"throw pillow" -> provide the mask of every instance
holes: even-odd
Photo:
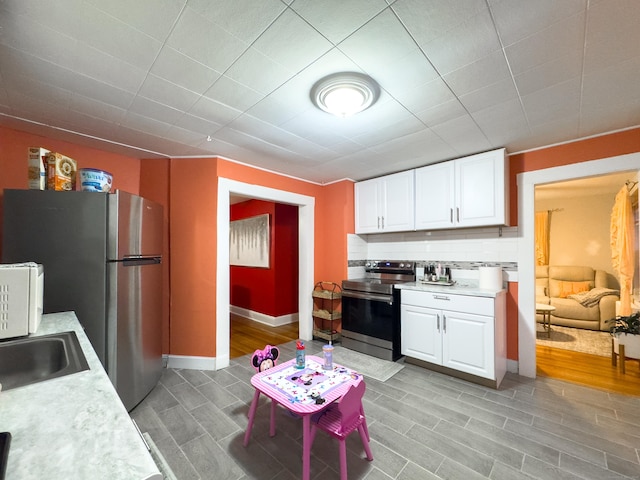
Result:
[[[546,287],[542,285],[536,285],[536,297],[542,297],[546,296]]]
[[[570,295],[588,291],[591,289],[591,281],[571,282],[559,281],[560,291],[559,298],[566,298]]]

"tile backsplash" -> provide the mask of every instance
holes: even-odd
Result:
[[[364,264],[366,260],[404,260],[415,261],[418,268],[433,263],[439,263],[452,269],[452,276],[472,276],[480,265],[502,266],[506,272],[511,272],[510,277],[514,277],[517,267],[517,259],[518,231],[517,227],[487,227],[470,229],[392,233],[382,234],[357,235],[353,234],[348,235],[348,270],[349,278],[356,278],[364,274]]]

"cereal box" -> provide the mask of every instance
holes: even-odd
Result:
[[[50,152],[46,149],[41,147],[28,147],[28,189],[45,190],[47,185],[47,156]]]
[[[77,162],[74,160],[62,154],[54,152],[50,152],[47,157],[47,190],[66,191],[75,190],[75,186],[77,167]]]

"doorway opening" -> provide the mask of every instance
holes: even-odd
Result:
[[[216,369],[224,368],[229,365],[230,355],[230,272],[229,249],[230,195],[237,195],[269,201],[298,206],[299,273],[298,288],[299,339],[312,340],[312,297],[314,270],[313,260],[314,244],[314,214],[315,198],[262,186],[249,184],[219,177],[218,187],[217,223],[218,227],[217,242],[216,303]]]
[[[519,280],[518,297],[518,368],[520,375],[536,378],[536,326],[535,303],[535,230],[534,226],[535,208],[535,186],[562,181],[633,170],[640,171],[640,152],[621,156],[522,173],[518,175],[518,203],[519,207],[518,223],[520,231],[518,246],[518,276]]]

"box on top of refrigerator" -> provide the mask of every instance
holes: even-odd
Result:
[[[41,147],[28,147],[28,189],[45,190],[47,185],[47,157],[50,151]]]
[[[77,169],[77,162],[71,158],[56,152],[50,152],[47,157],[47,189],[58,191],[68,191],[75,190],[75,186]]]

